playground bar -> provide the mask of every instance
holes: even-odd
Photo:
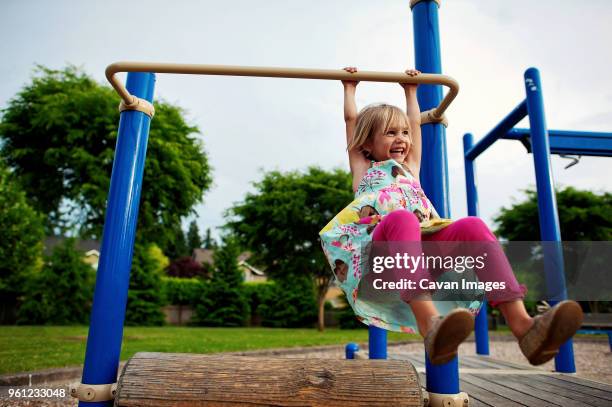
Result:
[[[463,140],[464,153],[465,177],[467,197],[467,207],[469,216],[478,216],[478,199],[475,176],[474,161],[467,158],[467,153],[473,148],[473,135],[469,133],[464,135]],[[476,353],[482,355],[489,355],[489,342],[487,312],[487,302],[484,300],[475,321]]]
[[[121,113],[115,155],[112,172],[106,217],[104,226],[99,266],[96,278],[96,283],[82,380],[83,384],[111,384],[116,382],[121,348],[130,274],[147,145],[151,117],[142,112],[136,111],[125,111]],[[132,94],[151,102],[153,97],[155,78],[151,73],[134,73],[127,76],[127,87]],[[112,406],[112,401],[80,402],[79,406]]]
[[[427,158],[421,162],[420,174],[423,187],[426,193],[441,216],[450,218],[450,205],[446,139],[445,127],[439,123],[428,123],[422,125],[422,156]],[[442,72],[438,17],[438,2],[431,0],[411,2],[412,10],[416,69],[422,72],[439,74]],[[459,382],[458,357],[442,365],[432,365],[425,354],[427,391],[440,394],[456,394],[460,393]],[[438,86],[419,86],[417,93],[419,104],[422,110],[431,109],[440,103],[442,96],[442,89]]]
[[[496,126],[473,147],[467,152],[465,154],[466,159],[473,160],[488,148],[496,141],[502,137],[527,115],[527,104],[526,100],[523,100]]]
[[[548,130],[550,150],[550,154],[571,154],[591,156],[612,156],[612,133],[598,132],[575,131],[557,130]],[[529,141],[531,134],[531,129],[515,128],[508,131],[503,139],[513,139],[522,141],[530,152],[531,148]]]
[[[540,231],[544,252],[544,265],[548,295],[559,301],[567,298],[563,265],[563,258],[560,243],[547,244],[546,242],[561,242],[561,236],[550,158],[550,149],[545,119],[542,89],[539,72],[536,68],[529,68],[524,75],[527,98],[526,98],[531,134],[532,151],[535,169]],[[565,373],[575,373],[575,368],[572,341],[570,338],[560,349],[555,359],[555,367],[557,371]],[[551,305],[555,305],[556,301],[551,301]]]
[[[443,75],[421,74],[416,77],[409,76],[404,73],[399,73],[368,71],[359,71],[352,74],[342,70],[291,68],[234,66],[225,65],[180,64],[168,63],[131,62],[115,62],[106,68],[106,77],[110,83],[127,105],[131,105],[134,101],[132,96],[115,75],[120,72],[146,72],[205,75],[240,76],[332,80],[347,80],[402,83],[437,84],[448,86],[449,90],[444,99],[429,108],[430,112],[423,111],[422,115],[423,119],[430,113],[432,118],[442,120],[443,115],[450,104],[458,94],[459,85],[453,78]]]

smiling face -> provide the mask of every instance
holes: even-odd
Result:
[[[406,120],[405,124],[402,120],[397,120],[396,123],[392,123],[386,128],[379,128],[371,139],[364,146],[369,149],[372,157],[377,161],[384,161],[389,159],[393,159],[399,163],[403,163],[408,155],[411,143],[410,134],[410,128]]]
[[[399,163],[404,163],[408,154],[411,144],[411,130],[408,118],[405,112],[395,106],[383,104],[369,106],[363,109],[358,116],[356,125],[355,136],[348,149],[357,148],[363,152],[366,158],[378,161],[384,161],[393,159]]]

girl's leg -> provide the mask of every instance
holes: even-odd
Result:
[[[497,306],[503,314],[506,321],[512,332],[517,339],[521,339],[533,324],[533,318],[528,315],[522,300],[516,300],[497,304]]]
[[[395,256],[396,252],[404,252],[408,249],[417,252],[416,255],[420,252],[420,244],[406,244],[406,242],[420,242],[421,238],[420,227],[417,217],[412,213],[406,210],[395,210],[385,216],[381,222],[375,227],[372,237],[374,242],[388,242],[389,255]],[[439,316],[428,292],[418,292],[415,290],[408,290],[401,293],[402,299],[409,304],[417,320],[419,332],[424,338],[432,324],[432,319]],[[421,269],[411,275],[411,279],[420,278],[428,271]],[[407,276],[404,270],[394,270],[398,276]]]
[[[400,294],[401,298],[409,304],[416,318],[419,332],[424,338],[424,344],[427,355],[432,364],[441,364],[446,363],[456,357],[458,347],[469,335],[473,329],[474,318],[466,309],[455,309],[442,319],[438,318],[439,314],[427,290],[417,290],[407,289]],[[408,253],[413,256],[419,256],[421,252],[421,234],[419,221],[413,213],[405,210],[396,210],[385,216],[373,231],[373,242],[379,242],[384,241],[389,242],[388,252],[392,255]],[[422,278],[432,278],[427,268],[419,267],[412,273],[406,273],[406,270],[393,270],[396,276],[402,272],[413,281],[417,281]]]
[[[492,307],[499,307],[514,335],[518,338],[522,337],[533,323],[533,319],[527,314],[522,300],[527,289],[524,285],[519,284],[503,251],[496,238],[482,220],[477,217],[466,217],[456,221],[442,230],[430,235],[423,236],[424,241],[444,242],[437,245],[442,256],[448,255],[479,256],[484,250],[487,254],[483,269],[475,269],[480,282],[505,282],[506,290],[496,290],[485,293]]]
[[[485,267],[477,271],[479,280],[485,282],[494,281],[505,282],[507,290],[497,293],[488,291],[487,298],[493,307],[498,306],[502,312],[512,332],[519,340],[519,347],[531,364],[538,365],[544,363],[556,355],[561,345],[574,335],[581,325],[583,317],[580,305],[573,301],[562,301],[542,315],[532,318],[527,314],[522,300],[526,291],[526,287],[518,284],[507,259],[495,237],[481,220],[475,217],[468,217],[457,221],[435,234],[429,236],[427,240],[442,241],[463,241],[480,242],[484,244],[471,243],[467,248],[461,244],[464,248],[458,255],[478,255],[470,252],[470,248],[475,249],[487,248],[488,257],[485,263]],[[443,244],[442,249],[449,247]]]

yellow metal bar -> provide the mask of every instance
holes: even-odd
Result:
[[[401,73],[369,71],[359,71],[352,74],[343,70],[264,67],[232,66],[226,65],[179,64],[171,63],[126,62],[115,62],[106,68],[106,75],[107,79],[123,100],[124,104],[128,106],[135,104],[134,98],[114,74],[121,72],[145,72],[206,75],[241,76],[334,80],[348,80],[378,82],[413,83],[418,84],[443,85],[450,89],[438,107],[427,112],[433,121],[442,121],[444,113],[458,93],[459,87],[458,82],[449,76],[443,75],[422,73],[414,77]]]

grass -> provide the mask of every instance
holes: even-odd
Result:
[[[260,349],[330,345],[344,345],[349,342],[367,343],[368,332],[366,329],[344,330],[329,328],[322,332],[312,329],[235,328],[169,327],[125,327],[120,360],[126,360],[139,351],[164,352],[208,353],[255,350]],[[0,326],[0,374],[6,374],[44,369],[83,365],[88,327],[84,326]],[[420,339],[419,335],[388,332],[388,343]],[[498,331],[490,331],[491,337],[512,335],[506,327],[498,327]],[[606,336],[576,335],[580,337],[596,338],[607,341]]]
[[[368,333],[366,329],[352,330],[326,329],[323,333],[313,329],[234,328],[166,327],[125,327],[120,360],[128,360],[134,353],[142,351],[166,352],[208,353],[291,347],[328,345],[344,345],[349,342],[367,342]],[[0,326],[0,374],[4,374],[54,368],[83,365],[88,327],[84,326]],[[389,332],[388,341],[393,342],[421,338],[417,335]]]

